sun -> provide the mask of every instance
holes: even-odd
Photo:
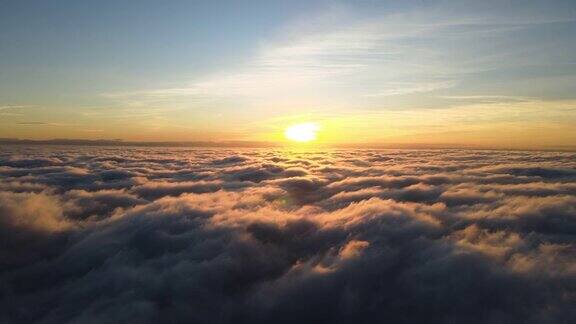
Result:
[[[317,132],[319,131],[320,127],[317,123],[310,122],[308,123],[303,123],[290,126],[286,129],[284,134],[286,138],[292,141],[300,142],[304,143],[316,140],[317,136]]]

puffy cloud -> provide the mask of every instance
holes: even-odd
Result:
[[[576,321],[576,183],[576,155],[572,153],[444,150],[349,150],[319,151],[135,148],[38,148],[10,147],[0,153],[0,323],[80,323],[155,322],[244,323],[342,322],[445,323],[556,323]]]
[[[63,195],[65,214],[66,218],[78,220],[85,220],[90,218],[101,219],[111,216],[115,210],[130,207],[147,203],[147,201],[132,194],[128,193],[123,190],[105,190],[90,192],[83,190],[70,190]]]
[[[213,181],[209,182],[205,181],[191,182],[176,182],[156,181],[154,182],[148,182],[142,185],[134,187],[131,191],[142,197],[149,199],[154,199],[165,196],[177,196],[184,193],[205,193],[218,191],[222,187],[222,183],[218,181]]]
[[[48,246],[59,239],[60,234],[73,225],[64,218],[62,207],[57,197],[41,193],[28,193],[0,192],[0,245],[1,249],[0,270],[10,269],[16,265],[30,261],[56,251],[50,251]]]

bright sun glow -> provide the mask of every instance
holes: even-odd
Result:
[[[287,128],[285,132],[285,137],[290,140],[298,142],[309,142],[317,139],[317,133],[320,128],[318,124],[310,122],[311,123],[304,123],[293,125]]]

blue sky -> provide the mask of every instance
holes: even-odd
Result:
[[[38,138],[117,138],[147,140],[211,140],[224,139],[275,140],[279,130],[294,122],[317,121],[325,125],[327,141],[387,142],[430,141],[494,145],[504,135],[511,146],[528,144],[530,136],[543,132],[547,135],[539,146],[566,145],[574,140],[576,81],[576,3],[569,1],[175,1],[164,3],[156,1],[0,1],[0,113],[1,137]]]

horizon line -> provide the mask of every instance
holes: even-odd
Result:
[[[54,145],[87,146],[109,146],[120,147],[125,146],[148,147],[202,147],[225,148],[307,148],[313,147],[318,148],[345,149],[458,149],[481,150],[524,151],[543,151],[576,152],[576,146],[560,146],[538,147],[540,148],[515,146],[503,147],[487,146],[468,144],[432,143],[317,143],[312,146],[306,144],[301,146],[289,145],[282,143],[263,141],[250,141],[238,140],[216,141],[134,141],[119,139],[69,139],[63,138],[43,139],[0,138],[0,145]]]

